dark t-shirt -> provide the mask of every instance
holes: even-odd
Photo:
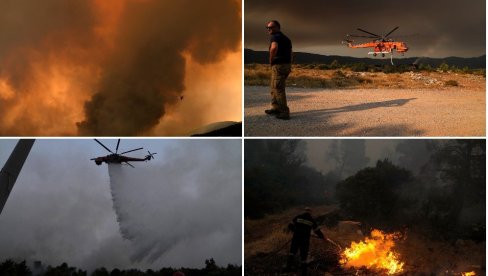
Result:
[[[272,66],[274,64],[290,64],[291,62],[292,48],[292,44],[290,39],[282,33],[280,32],[271,35],[270,44],[270,46],[272,42],[276,42],[278,45],[278,49],[276,55],[271,62]]]

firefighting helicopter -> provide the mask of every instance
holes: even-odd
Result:
[[[391,55],[391,62],[393,65],[393,50],[395,50],[403,55],[408,51],[408,47],[405,42],[395,41],[391,38],[388,37],[399,28],[398,26],[385,35],[378,35],[365,30],[360,28],[356,29],[369,35],[370,36],[360,35],[347,35],[347,38],[342,42],[347,44],[347,46],[351,48],[373,48],[373,51],[368,53],[368,55],[372,55],[376,57],[380,53],[384,58],[386,53]],[[363,43],[357,44],[351,44],[355,41],[348,39],[350,37],[354,37],[373,38],[374,40],[370,42]]]
[[[154,155],[157,153],[152,153],[148,151],[148,155],[147,155],[143,158],[137,158],[125,156],[123,154],[143,149],[142,147],[140,148],[134,149],[120,153],[119,155],[118,150],[120,142],[120,138],[118,140],[115,153],[108,148],[106,146],[96,139],[93,139],[104,148],[111,153],[110,155],[98,157],[90,159],[90,160],[94,160],[97,165],[101,165],[104,162],[108,164],[109,163],[119,163],[117,164],[125,163],[130,166],[134,168],[134,166],[128,162],[131,161],[147,161],[154,159]]]

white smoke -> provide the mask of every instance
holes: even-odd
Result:
[[[131,241],[132,249],[131,260],[135,262],[144,262],[161,265],[170,264],[174,267],[181,266],[202,266],[206,259],[214,258],[220,266],[229,263],[240,263],[241,247],[241,157],[239,140],[204,140],[174,143],[168,148],[154,157],[164,159],[163,164],[152,162],[142,164],[134,162],[135,168],[117,164],[109,164],[110,183],[114,207],[122,236]]]

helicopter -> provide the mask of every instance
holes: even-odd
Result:
[[[393,51],[395,50],[403,55],[409,49],[405,42],[395,41],[391,38],[388,37],[399,28],[398,26],[385,35],[378,35],[365,30],[360,28],[356,29],[369,35],[370,36],[360,35],[347,35],[348,38],[343,41],[343,45],[346,42],[348,47],[353,48],[373,48],[373,51],[368,53],[368,55],[372,55],[375,57],[380,54],[383,58],[386,54],[390,54],[392,65],[393,63]],[[354,37],[373,38],[374,40],[370,42],[363,43],[357,44],[351,44],[355,41],[348,39],[350,37]]]
[[[120,143],[120,139],[118,139],[118,140],[115,153],[108,148],[106,146],[96,139],[93,139],[104,148],[112,154],[104,156],[89,159],[95,161],[96,165],[100,165],[104,162],[108,164],[109,163],[119,163],[117,164],[125,163],[130,166],[134,168],[134,166],[128,162],[131,161],[149,161],[154,158],[155,153],[151,153],[149,150],[147,155],[143,158],[138,158],[125,156],[122,154],[144,149],[142,148],[143,147],[119,153],[118,152],[119,145]]]

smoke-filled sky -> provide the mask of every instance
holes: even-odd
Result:
[[[26,0],[0,1],[0,111],[0,135],[15,136],[44,136],[85,135],[89,136],[176,135],[187,135],[193,130],[217,121],[240,121],[242,116],[241,105],[241,0],[179,1],[155,0],[96,0],[76,1],[54,0],[36,1]]]
[[[218,265],[241,264],[242,241],[241,146],[241,140],[121,140],[119,152],[143,146],[144,151],[137,151],[126,155],[142,158],[149,151],[156,152],[155,159],[148,162],[132,162],[135,168],[127,166],[111,165],[110,172],[106,164],[98,166],[89,158],[107,155],[106,151],[93,140],[40,140],[36,141],[0,217],[0,260],[7,258],[31,261],[40,260],[45,264],[58,265],[63,262],[89,270],[97,267],[157,269],[163,266],[182,267],[205,267],[205,259],[214,258]],[[17,140],[0,140],[0,165],[4,164]],[[113,150],[117,140],[101,140],[105,145]]]
[[[308,52],[329,55],[339,55],[361,57],[366,57],[369,49],[350,49],[340,44],[347,34],[366,35],[355,29],[360,28],[379,35],[386,34],[394,28],[400,26],[391,36],[406,36],[398,39],[406,42],[410,49],[404,56],[409,57],[423,56],[430,57],[445,57],[449,56],[472,57],[480,56],[485,54],[486,26],[486,0],[465,1],[451,0],[442,0],[424,1],[420,0],[398,1],[365,1],[357,0],[335,1],[305,0],[301,1],[287,0],[271,0],[267,1],[247,0],[244,3],[244,47],[256,50],[268,50],[269,38],[264,25],[270,20],[278,20],[281,24],[281,30],[292,40],[294,51],[299,52]],[[363,42],[368,40],[357,40],[357,42]]]
[[[379,140],[375,139],[365,139],[365,154],[368,159],[369,157],[369,162],[368,166],[374,166],[378,160],[382,160],[386,158],[401,166],[406,166],[406,164],[402,164],[398,161],[402,156],[396,152],[396,148],[399,143],[406,141],[401,139],[383,139]],[[325,173],[337,168],[337,164],[326,155],[333,140],[314,140],[310,139],[306,141],[306,150],[305,152],[307,160],[307,165]],[[420,152],[415,152],[416,149],[412,148],[411,153],[413,156],[418,155],[417,165],[420,166],[426,162],[425,155]],[[420,145],[425,143],[425,140],[419,139],[415,140],[408,140],[413,141]],[[410,170],[415,168],[406,168]],[[362,153],[358,152],[358,156]]]

